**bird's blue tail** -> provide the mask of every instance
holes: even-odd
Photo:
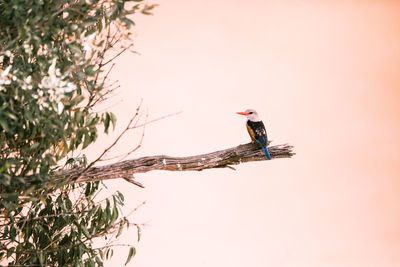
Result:
[[[265,148],[264,145],[263,146],[259,140],[256,140],[261,146],[263,149],[268,159],[271,159],[271,157],[269,153],[268,149],[265,145]]]
[[[267,147],[263,147],[263,149],[268,159],[271,159],[271,156],[270,155]]]

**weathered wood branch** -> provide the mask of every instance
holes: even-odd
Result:
[[[142,173],[154,170],[183,171],[199,171],[212,168],[223,168],[225,167],[233,169],[230,165],[235,165],[246,162],[268,160],[260,147],[255,144],[249,143],[230,148],[210,153],[186,157],[174,157],[162,155],[145,157],[134,159],[97,167],[92,167],[81,173],[85,169],[79,168],[71,169],[63,173],[63,177],[69,179],[74,182],[88,182],[113,179],[119,178],[123,178],[139,186],[143,186],[132,179],[135,173]],[[282,145],[270,146],[269,149],[272,159],[281,158],[291,158],[294,154],[292,145],[283,144]]]

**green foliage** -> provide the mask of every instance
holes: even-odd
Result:
[[[147,15],[154,6],[142,5],[140,0],[79,0],[75,1],[57,0],[5,0],[0,2],[0,208],[0,261],[6,259],[12,265],[102,265],[103,260],[112,254],[110,247],[92,248],[93,238],[103,237],[129,225],[128,221],[119,219],[119,209],[123,204],[123,197],[118,193],[103,203],[96,202],[95,195],[104,186],[98,182],[83,184],[71,184],[67,181],[57,178],[66,166],[87,166],[86,156],[81,151],[96,141],[100,125],[107,134],[111,125],[115,127],[116,117],[110,112],[98,113],[94,109],[113,90],[106,84],[110,58],[130,46],[130,35],[127,29],[134,24],[129,15],[139,11]],[[129,254],[128,260],[135,254],[133,249]],[[73,158],[74,153],[81,155]]]

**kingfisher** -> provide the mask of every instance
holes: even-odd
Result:
[[[257,112],[252,109],[248,109],[243,112],[237,112],[237,114],[243,115],[247,117],[246,127],[253,143],[257,143],[261,146],[265,153],[268,159],[271,159],[267,146],[268,146],[268,142],[267,133],[265,127],[263,123],[259,117]]]

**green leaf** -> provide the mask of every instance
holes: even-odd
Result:
[[[79,55],[77,56],[82,56],[82,52],[80,48],[79,47],[79,46],[71,44],[70,46],[69,44],[70,51],[74,54]]]
[[[45,265],[44,264],[44,254],[43,253],[39,253],[38,257],[39,255],[39,261],[41,266]]]
[[[121,18],[120,20],[129,28],[132,26],[136,25],[135,24],[131,19],[125,18]]]
[[[141,13],[147,15],[153,15],[153,13],[149,12],[152,10],[157,6],[159,5],[157,4],[148,5],[146,4],[142,10]]]
[[[7,249],[7,253],[6,257],[9,258],[12,254],[13,256],[13,254],[15,250],[15,248],[13,247],[11,247]]]
[[[83,144],[82,149],[84,149],[91,143],[91,139],[89,135],[89,133],[85,132],[84,135],[84,140]]]
[[[120,236],[123,230],[123,221],[121,221],[119,225],[118,230],[116,237],[117,238]]]
[[[111,112],[107,114],[111,115],[110,116],[111,121],[113,126],[113,130],[115,130],[116,124],[117,119],[116,118],[115,114],[114,114]]]
[[[133,247],[131,247],[129,251],[129,253],[126,261],[125,264],[126,265],[129,263],[132,258],[133,257],[134,257],[136,253],[136,249]]]
[[[142,231],[140,227],[138,226],[140,225],[136,225],[137,229],[137,234],[138,238],[137,241],[139,242],[141,238]]]
[[[18,120],[18,118],[13,114],[9,112],[3,112],[3,115],[7,116],[8,118],[14,120]]]
[[[99,256],[97,256],[96,255],[95,260],[98,266],[103,266],[103,262]],[[101,250],[100,251],[101,253]]]
[[[9,232],[9,226],[6,225],[4,228],[3,232],[3,236],[2,236],[4,240],[6,238]]]
[[[108,113],[107,112],[105,118],[104,122],[104,126],[105,128],[104,132],[107,133],[108,133],[108,129],[110,124],[110,114]]]
[[[16,235],[17,232],[15,227],[13,226],[11,226],[10,229],[10,237],[11,241],[15,241]]]
[[[92,184],[91,183],[87,183],[86,189],[85,192],[85,196],[88,197],[91,191],[91,186]]]
[[[84,225],[80,225],[82,232],[85,236],[86,237],[89,239],[93,238],[92,237],[85,226]]]
[[[124,195],[119,191],[117,191],[117,194],[121,201],[121,204],[123,204],[124,200]]]
[[[39,146],[41,144],[37,143],[35,143],[31,145],[30,148],[32,150],[36,150]]]
[[[0,127],[6,131],[7,132],[9,132],[9,127],[6,120],[4,118],[0,118]]]
[[[69,158],[68,159],[65,164],[65,166],[73,163],[74,161],[75,163],[75,158],[71,158],[73,157]]]
[[[95,267],[95,265],[94,261],[90,258],[88,260],[87,258],[86,265],[90,267]]]

